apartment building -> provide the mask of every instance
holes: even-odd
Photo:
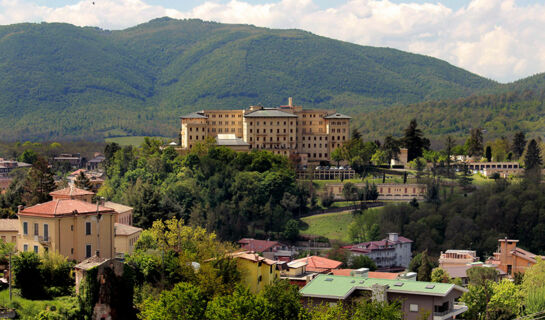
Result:
[[[412,257],[411,249],[413,240],[400,236],[396,233],[389,233],[387,238],[379,241],[372,241],[342,247],[350,251],[352,256],[365,255],[372,259],[376,264],[379,270],[398,271],[402,271],[407,268]]]
[[[288,105],[275,108],[265,108],[261,106],[253,106],[245,110],[205,110],[189,114],[181,117],[181,149],[190,150],[197,143],[202,143],[209,137],[217,139],[225,135],[234,135],[227,146],[232,145],[236,146],[247,145],[248,150],[267,150],[279,155],[292,156],[312,162],[329,161],[332,151],[350,139],[350,117],[330,110],[318,110],[304,109],[300,106],[294,106],[290,97]]]

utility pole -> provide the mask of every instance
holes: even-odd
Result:
[[[11,302],[12,300],[12,253],[10,249],[9,258],[9,298]]]

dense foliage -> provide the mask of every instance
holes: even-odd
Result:
[[[0,137],[11,140],[29,137],[47,139],[99,138],[118,135],[158,135],[173,136],[179,127],[178,116],[186,112],[207,108],[240,108],[259,103],[271,106],[283,104],[290,95],[304,106],[343,109],[346,113],[367,110],[378,106],[466,96],[479,90],[496,88],[497,84],[437,59],[386,48],[367,47],[329,39],[298,30],[274,30],[244,25],[231,25],[193,20],[177,20],[162,18],[126,30],[110,31],[87,27],[83,28],[61,23],[19,24],[0,27],[0,75]]]
[[[135,225],[149,228],[153,221],[174,217],[181,218],[186,223],[204,227],[208,230],[216,232],[221,239],[237,240],[244,236],[253,236],[259,233],[271,235],[285,231],[285,224],[293,217],[305,211],[309,200],[313,194],[312,184],[296,182],[295,175],[288,162],[287,158],[264,151],[255,151],[248,153],[237,153],[229,149],[209,144],[194,148],[192,152],[180,157],[172,148],[162,150],[149,138],[140,150],[126,147],[115,152],[109,160],[106,169],[109,178],[100,190],[98,194],[112,200],[128,204],[134,208]]]

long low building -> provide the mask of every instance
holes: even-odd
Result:
[[[467,289],[452,284],[424,282],[418,281],[381,279],[351,276],[319,275],[299,291],[306,305],[311,308],[316,306],[334,304],[342,301],[347,302],[368,299],[381,302],[386,301],[390,302],[397,301],[402,303],[403,319],[410,320],[422,319],[423,315],[428,313],[426,320],[442,320],[453,319],[460,314],[468,310],[467,306],[455,302]]]
[[[378,200],[388,200],[409,201],[415,198],[422,201],[425,197],[427,192],[427,184],[401,184],[387,183],[385,184],[376,184],[379,195]],[[340,200],[344,199],[343,193],[344,183],[333,183],[326,185],[326,192],[333,195],[335,199]],[[356,187],[361,188],[365,187],[367,183],[355,183]]]

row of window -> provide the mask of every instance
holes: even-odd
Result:
[[[256,126],[259,126],[260,124],[260,122],[258,121],[256,121]],[[283,125],[285,126],[287,125],[287,121],[283,121]],[[251,126],[253,126],[253,121],[250,121],[249,124]],[[273,124],[273,121],[269,121],[269,123],[272,127]],[[267,122],[265,121],[263,121],[263,125],[267,125]],[[280,125],[280,121],[278,121],[277,120],[276,125]],[[293,126],[293,121],[290,121],[290,125]]]
[[[269,141],[271,142],[273,141],[273,137],[269,137]],[[278,142],[280,141],[280,137],[276,137],[276,141]],[[258,137],[260,136],[256,137],[256,141],[260,141],[260,137]],[[262,141],[266,142],[266,137],[263,137]],[[287,137],[281,137],[284,139],[281,141],[287,141],[286,138]],[[253,137],[250,137],[250,142],[253,142]],[[293,141],[293,137],[290,137],[290,141]]]
[[[86,244],[86,253],[85,258],[90,258],[92,255],[92,245],[90,244]],[[28,244],[24,244],[23,246],[23,250],[24,252],[28,252],[29,247]],[[38,254],[38,246],[34,244],[33,249],[34,253]],[[74,252],[73,247],[71,250],[71,254],[75,253]],[[48,248],[47,247],[43,248],[47,251]]]
[[[236,121],[231,121],[231,125],[233,125],[237,124],[241,126],[242,124],[242,122],[240,121],[234,122]],[[218,125],[223,125],[223,121],[218,121]],[[216,125],[216,121],[212,121],[211,124],[212,125]],[[229,121],[225,121],[225,125],[229,125]]]
[[[43,236],[44,240],[48,241],[49,231],[49,225],[45,223],[43,225]],[[86,235],[91,235],[92,228],[91,226],[91,222],[86,222],[85,225]],[[35,236],[39,236],[39,224],[34,222],[33,227],[33,235]],[[28,229],[28,222],[23,222],[23,235],[27,235],[29,234]],[[71,231],[73,231],[73,225],[71,225]]]
[[[225,114],[225,118],[229,118],[230,115],[232,119],[233,118],[237,117],[240,118],[243,116],[240,114],[234,114],[228,115],[230,114]],[[212,119],[213,118],[216,118],[216,114],[211,114]],[[218,114],[218,118],[222,118],[223,116],[223,114]]]
[[[256,129],[256,133],[260,134],[260,129]],[[287,129],[284,128],[283,131],[283,133],[287,133]],[[249,133],[253,133],[253,129],[249,129]],[[263,129],[262,133],[267,133],[266,129]],[[273,129],[269,129],[269,133],[273,133]],[[280,129],[277,129],[276,132],[279,133],[280,133]],[[293,129],[290,129],[290,133],[293,133]]]

